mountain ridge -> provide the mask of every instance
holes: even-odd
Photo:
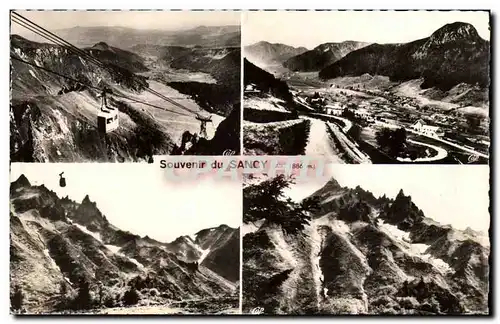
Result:
[[[17,180],[12,182],[10,215],[11,223],[11,287],[20,287],[25,295],[25,308],[30,312],[49,312],[68,308],[64,304],[69,298],[58,293],[61,287],[70,292],[78,291],[81,280],[88,282],[93,287],[98,284],[103,286],[109,307],[118,306],[121,302],[127,287],[137,288],[142,299],[167,300],[180,300],[188,298],[215,298],[230,297],[235,294],[239,280],[239,270],[229,269],[239,263],[239,245],[224,239],[216,241],[204,240],[200,242],[214,251],[203,257],[212,259],[218,250],[234,251],[233,255],[227,257],[233,263],[229,265],[218,262],[198,262],[203,251],[198,243],[187,247],[177,246],[176,250],[173,244],[160,242],[145,236],[144,238],[119,229],[109,223],[87,194],[80,204],[66,197],[60,198],[52,191],[43,186],[31,186],[25,181],[26,177],[22,174]],[[212,228],[220,237],[231,236],[240,231],[224,225]],[[147,296],[152,288],[162,291],[162,295]],[[94,299],[94,307],[104,307],[104,301],[98,302],[102,296]],[[95,288],[91,288],[93,294],[101,294]],[[44,274],[46,279],[40,279],[39,274]],[[238,272],[238,277],[233,276],[233,272]]]
[[[476,30],[471,24],[456,22],[444,26],[432,33],[429,37],[402,44],[373,44],[351,52],[339,60],[323,68],[319,73],[319,77],[323,79],[330,79],[343,76],[357,76],[365,73],[388,76],[394,81],[405,81],[422,77],[424,81],[421,86],[422,89],[435,87],[446,92],[459,83],[477,84],[482,87],[487,87],[489,83],[490,44],[479,36]]]
[[[283,62],[283,66],[293,71],[302,71],[304,72],[319,71],[331,64],[337,61],[351,52],[368,45],[369,43],[354,41],[344,41],[342,42],[331,42],[320,44],[313,49],[290,58]]]
[[[280,43],[272,43],[265,41],[261,41],[254,44],[248,45],[244,47],[245,57],[255,64],[260,65],[269,65],[278,64],[280,65],[291,57],[301,54],[307,51],[307,48],[303,47],[295,47]]]
[[[475,233],[455,229],[448,225],[442,225],[426,217],[402,189],[394,198],[378,197],[358,186],[354,188],[343,187],[333,178],[306,199],[315,198],[319,203],[318,211],[312,213],[310,223],[295,235],[285,234],[280,226],[264,222],[243,237],[244,246],[243,289],[250,292],[243,296],[243,310],[248,311],[258,304],[265,309],[266,314],[451,314],[473,313],[484,314],[489,312],[489,244]],[[269,286],[273,290],[264,290]]]

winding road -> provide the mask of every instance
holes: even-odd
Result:
[[[430,147],[438,152],[435,156],[430,157],[418,158],[414,160],[412,160],[409,158],[402,158],[398,157],[397,159],[398,161],[411,162],[427,162],[438,161],[443,159],[447,157],[448,153],[446,150],[441,147],[428,144],[408,139],[407,141],[413,144]]]

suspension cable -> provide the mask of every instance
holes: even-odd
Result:
[[[38,25],[30,20],[15,12],[11,12],[16,16],[10,18],[21,18],[19,19],[13,19],[14,22],[35,33],[71,51],[76,54],[86,58],[95,64],[102,68],[106,69],[107,65],[93,56],[86,52],[82,50],[58,36],[52,33],[46,29]],[[193,114],[197,113],[196,111],[186,107],[185,106],[150,88],[146,88],[145,90],[158,97],[172,104]],[[117,72],[123,75],[119,70]],[[30,28],[25,25],[30,25]]]

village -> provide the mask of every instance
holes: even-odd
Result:
[[[438,106],[428,105],[422,105],[414,98],[402,96],[388,91],[370,90],[353,86],[341,87],[331,85],[332,89],[324,88],[312,88],[292,91],[298,103],[312,116],[327,122],[327,127],[331,128],[331,122],[340,125],[345,134],[352,143],[370,156],[372,163],[439,163],[452,164],[487,163],[489,147],[488,125],[487,118],[464,114],[456,109],[445,110]],[[389,139],[387,144],[383,144],[384,137],[391,137],[391,131],[404,130],[402,137],[403,143],[390,143],[395,139]],[[392,150],[399,145],[403,148]]]

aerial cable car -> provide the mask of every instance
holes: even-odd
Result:
[[[59,183],[60,187],[65,187],[66,185],[66,180],[63,176],[64,172],[62,172],[58,175],[60,176]]]
[[[119,124],[118,110],[108,105],[106,95],[112,93],[111,89],[107,87],[104,87],[100,95],[101,99],[101,106],[98,113],[98,118],[97,123],[99,132],[103,133],[107,133],[115,130],[118,128]]]

